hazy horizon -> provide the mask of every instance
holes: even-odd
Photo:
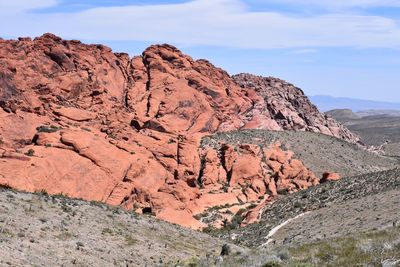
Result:
[[[323,94],[316,94],[314,95],[307,95],[307,97],[327,97],[335,99],[343,99],[350,100],[363,101],[372,102],[383,103],[396,104],[400,104],[400,101],[396,102],[397,101],[379,101],[372,99],[361,98],[363,97],[361,96],[357,98],[349,97],[335,96]]]
[[[337,109],[350,109],[355,112],[371,110],[379,110],[384,111],[384,110],[388,111],[392,110],[393,111],[400,111],[400,103],[392,102],[377,101],[371,100],[350,98],[340,97],[335,97],[323,95],[315,95],[313,96],[308,96],[312,103],[316,105],[320,111],[324,112]]]

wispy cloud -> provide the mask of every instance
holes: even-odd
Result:
[[[359,8],[383,7],[400,7],[400,0],[301,0],[303,1],[295,0],[268,0],[263,2],[285,4],[289,4],[299,6],[315,6],[330,9],[338,9]]]
[[[12,0],[10,1],[0,1],[0,14],[6,14],[10,15],[15,13],[20,14],[27,11],[40,8],[45,8],[54,6],[58,4],[58,0]]]
[[[295,48],[341,46],[358,47],[400,47],[400,32],[399,21],[392,19],[378,16],[356,15],[346,15],[338,13],[310,16],[293,16],[278,12],[251,12],[241,0],[195,0],[188,3],[156,5],[135,5],[119,7],[103,7],[68,13],[32,13],[21,7],[19,15],[1,15],[0,20],[1,25],[10,25],[0,29],[0,35],[7,36],[23,35],[28,36],[36,36],[46,32],[53,32],[67,38],[73,38],[97,40],[128,40],[139,41],[168,42],[185,45],[208,45],[229,47],[265,49],[272,48]],[[54,4],[54,0],[13,0],[19,3],[26,3],[37,2],[44,6]],[[358,2],[367,2],[371,5],[379,1],[368,0],[364,1],[349,0],[354,6]],[[399,1],[383,1],[395,5]],[[22,5],[14,5],[14,14],[17,7]],[[327,0],[333,4],[339,1]],[[293,0],[282,0],[288,2],[296,2]],[[310,0],[310,4],[318,1]]]
[[[319,51],[316,49],[297,49],[299,50],[294,50],[287,53],[289,54],[296,55],[307,54],[311,54],[316,53]]]

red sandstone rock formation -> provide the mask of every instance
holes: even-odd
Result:
[[[255,104],[255,109],[252,110],[253,114],[265,116],[273,119],[279,126],[279,130],[292,130],[318,132],[328,135],[330,135],[353,142],[358,142],[359,138],[342,125],[337,123],[335,120],[319,112],[317,108],[310,102],[301,89],[280,79],[269,77],[264,77],[247,74],[240,74],[233,76],[233,80],[243,88],[254,89],[258,95],[262,97],[262,103]],[[260,106],[257,109],[257,104]]]
[[[231,77],[224,71],[203,60],[194,60],[170,45],[151,46],[140,56],[129,58],[127,54],[117,53],[102,45],[86,45],[74,40],[66,41],[50,33],[35,39],[0,40],[0,184],[28,191],[45,190],[52,194],[62,193],[74,197],[101,201],[141,212],[152,212],[161,219],[198,229],[207,225],[193,217],[215,206],[239,206],[272,198],[278,194],[296,191],[318,184],[319,179],[288,151],[282,150],[279,144],[272,144],[268,149],[246,144],[236,147],[220,143],[218,147],[199,147],[202,136],[220,131],[254,128],[270,130],[302,130],[320,132],[354,142],[359,139],[333,120],[323,116],[298,89],[279,80],[245,75]]]
[[[322,178],[320,182],[323,183],[331,181],[335,181],[340,180],[341,177],[339,173],[331,173],[327,172],[325,173],[324,173]]]

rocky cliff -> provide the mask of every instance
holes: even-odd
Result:
[[[272,143],[262,147],[242,143],[236,147],[222,143],[215,146],[200,146],[202,137],[219,132],[244,129],[293,130],[319,132],[355,143],[360,140],[340,124],[320,113],[299,89],[281,80],[242,74],[232,77],[206,60],[195,60],[169,45],[154,45],[146,49],[141,56],[131,58],[125,53],[114,53],[104,45],[87,45],[75,40],[66,41],[50,33],[35,39],[0,40],[0,184],[28,191],[45,190],[52,194],[62,193],[72,197],[101,201],[141,212],[150,212],[163,219],[194,228],[206,227],[207,222],[196,220],[196,215],[216,206],[229,207],[231,213],[252,203],[262,203],[283,192],[292,192],[318,184],[320,179],[280,143]]]
[[[259,112],[276,121],[279,126],[279,130],[286,130],[309,131],[334,136],[351,142],[355,142],[359,141],[358,137],[352,133],[332,118],[318,111],[317,107],[310,102],[301,89],[291,84],[277,78],[256,76],[249,74],[239,74],[232,77],[234,81],[243,88],[249,88],[254,89],[263,100],[260,106],[262,107]]]

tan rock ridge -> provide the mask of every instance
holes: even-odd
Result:
[[[241,129],[296,130],[320,132],[352,142],[359,142],[358,138],[334,120],[324,117],[308,100],[300,90],[280,80],[246,75],[232,77],[206,60],[194,60],[171,45],[155,45],[146,49],[141,56],[131,58],[125,53],[113,53],[110,48],[100,45],[87,45],[75,40],[66,41],[50,33],[34,39],[0,40],[0,184],[28,191],[45,190],[52,194],[62,193],[68,196],[101,201],[141,212],[150,212],[165,220],[197,229],[208,225],[221,226],[221,222],[198,219],[199,215],[210,209],[223,206],[228,207],[230,211],[271,200],[277,195],[289,193],[319,184],[319,179],[290,152],[274,142],[263,147],[248,144],[232,145],[220,143],[218,147],[200,146],[202,137],[216,132]]]

